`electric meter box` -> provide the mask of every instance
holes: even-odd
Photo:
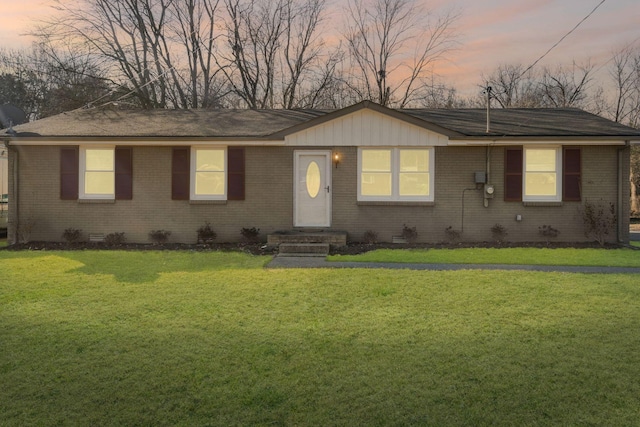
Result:
[[[481,172],[475,172],[474,175],[475,183],[478,184],[485,184],[486,182],[486,173],[483,171],[479,171]]]

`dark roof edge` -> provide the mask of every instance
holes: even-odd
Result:
[[[111,141],[116,140],[139,141],[152,141],[156,140],[167,141],[195,140],[210,141],[283,141],[285,137],[279,138],[270,135],[264,136],[213,136],[191,135],[170,136],[160,135],[156,136],[152,135],[78,135],[66,136],[62,135],[50,136],[30,133],[29,135],[22,135],[12,136],[7,134],[0,136],[10,143],[16,141],[55,141],[78,142],[90,140],[96,140]]]
[[[462,137],[465,135],[460,133],[413,116],[378,104],[371,101],[366,100],[358,103],[326,114],[271,134],[270,137],[279,139],[287,136],[310,128],[364,109],[369,109],[428,130],[450,137]]]
[[[501,140],[555,140],[595,141],[613,140],[626,141],[634,141],[640,139],[640,134],[632,135],[629,135],[492,135],[451,137],[450,140],[455,141],[495,141],[497,142]]]

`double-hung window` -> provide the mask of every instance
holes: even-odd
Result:
[[[358,158],[358,201],[434,201],[434,184],[433,179],[434,161],[433,148],[360,148]]]
[[[179,200],[212,201],[245,200],[245,151],[243,147],[226,147],[198,146],[196,147],[176,147],[172,148],[171,189],[171,200]]]
[[[132,147],[100,146],[85,145],[87,146],[63,146],[60,150],[60,199],[65,200],[131,200],[133,196],[133,151]]]
[[[505,201],[544,202],[581,201],[581,152],[580,147],[564,146],[539,146],[531,147],[514,146],[505,148],[505,185],[504,190]]]
[[[82,199],[115,199],[115,147],[80,147],[80,174],[79,197]]]
[[[225,148],[213,147],[193,147],[191,151],[191,175],[193,178],[191,181],[191,200],[226,200],[227,196],[227,185],[226,181],[227,167],[227,157]]]
[[[523,155],[524,172],[523,189],[523,201],[562,201],[562,175],[561,171],[562,157],[562,153],[560,147],[536,147],[534,148],[525,148]]]

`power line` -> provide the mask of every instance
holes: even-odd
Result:
[[[571,34],[597,10],[606,0],[601,0],[599,4],[596,5],[592,11],[588,14],[580,21],[567,33],[559,40],[552,46],[541,56],[535,61],[527,68],[525,70],[519,77],[523,76],[536,65],[545,57],[556,47],[567,37]]]

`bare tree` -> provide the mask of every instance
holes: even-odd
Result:
[[[499,65],[489,76],[482,76],[483,84],[481,88],[492,87],[492,98],[503,108],[523,107],[527,108],[544,107],[548,108],[571,107],[579,107],[585,105],[589,97],[588,91],[593,67],[589,64],[581,66],[574,62],[571,68],[559,66],[554,69],[544,67],[540,73],[533,69],[524,69],[522,65]]]
[[[455,87],[450,86],[439,80],[434,75],[429,79],[421,79],[419,91],[416,97],[416,106],[423,108],[432,108],[430,109],[441,108],[448,109],[469,107],[468,101],[463,99],[459,96]]]
[[[492,73],[487,76],[482,76],[483,83],[481,88],[491,87],[492,99],[496,101],[501,108],[524,107],[539,107],[543,105],[542,95],[539,90],[536,76],[532,70],[525,70],[521,64],[504,64],[498,66]]]
[[[32,44],[31,49],[19,50],[0,50],[0,102],[10,102],[24,110],[31,120],[41,118],[80,107],[98,98],[107,98],[111,95],[116,96],[115,86],[103,73],[100,67],[88,56],[70,49],[54,49],[46,43]]]
[[[81,0],[77,2],[54,0],[55,9],[59,12],[55,18],[43,23],[34,34],[57,45],[62,42],[73,43],[76,51],[90,53],[120,86],[129,90],[138,99],[138,104],[145,108],[179,107],[184,108],[210,106],[213,101],[212,92],[216,85],[217,65],[210,59],[214,49],[216,12],[219,0]]]
[[[289,108],[324,108],[329,109],[342,108],[354,103],[349,96],[351,93],[345,83],[342,70],[340,67],[344,59],[344,53],[339,46],[331,51],[318,56],[316,63],[306,74],[304,81],[299,85],[297,99]]]
[[[32,119],[40,117],[40,112],[46,90],[46,83],[43,78],[45,72],[41,73],[35,66],[30,53],[25,50],[0,50],[0,104],[8,103],[20,108]]]
[[[115,84],[136,98],[135,104],[147,108],[194,108],[235,105],[253,108],[295,107],[308,106],[327,98],[325,92],[335,87],[337,67],[342,57],[339,50],[329,50],[319,36],[326,0],[53,0],[58,15],[41,25],[33,34],[54,45],[71,43],[74,51],[90,55]]]
[[[349,85],[359,99],[372,100],[386,106],[394,105],[401,108],[415,100],[420,79],[426,77],[436,63],[441,60],[454,48],[455,42],[453,25],[457,18],[456,14],[450,12],[436,18],[424,11],[413,0],[349,0],[345,10],[347,22],[344,36],[349,52],[349,58],[351,62]]]
[[[224,72],[234,91],[250,108],[265,108],[273,106],[274,78],[274,72],[276,65],[276,53],[280,47],[281,37],[285,30],[283,16],[285,12],[283,0],[259,3],[255,0],[244,1],[238,0],[225,0],[225,4],[228,15],[226,26],[229,56],[221,56],[221,60],[225,60],[231,65],[227,66],[220,62],[218,64]]]
[[[184,74],[186,98],[181,100],[183,108],[196,107],[206,108],[221,105],[221,100],[225,95],[222,79],[219,78],[220,70],[214,59],[217,38],[216,29],[217,14],[220,0],[182,0],[171,3],[170,13],[174,15],[171,26],[180,47],[184,49],[188,64]]]
[[[640,45],[635,45],[630,44],[615,52],[613,58],[613,65],[610,71],[610,74],[615,85],[615,96],[611,110],[611,117],[617,122],[624,123],[636,128],[640,127]]]
[[[640,129],[640,43],[626,45],[613,54],[610,75],[614,86],[613,98],[609,100],[608,108],[602,108],[614,121]],[[630,186],[631,192],[631,213],[640,214],[640,198],[637,190],[640,186],[640,149],[635,145],[631,150]]]
[[[55,8],[59,12],[56,17],[40,27],[36,35],[51,40],[55,43],[65,39],[75,42],[78,50],[86,50],[107,61],[106,67],[112,67],[111,72],[117,69],[122,77],[121,85],[132,88],[141,105],[146,108],[162,107],[166,106],[168,96],[164,64],[162,60],[162,40],[166,15],[168,7],[163,0],[154,5],[148,0],[83,0],[79,3],[71,4],[62,0],[55,0]]]
[[[591,79],[591,73],[594,67],[589,63],[583,65],[578,65],[574,61],[570,70],[560,65],[553,70],[549,68],[544,68],[541,78],[540,84],[542,92],[544,96],[543,101],[544,106],[551,107],[579,107],[583,105],[588,97],[587,92]]]
[[[296,104],[296,95],[304,73],[311,62],[320,55],[321,45],[313,42],[317,35],[317,30],[324,4],[324,0],[311,0],[296,6],[291,0],[285,3],[285,19],[288,25],[286,26],[284,50],[283,54],[286,70],[282,77],[283,99],[282,105],[286,108],[293,108]]]
[[[225,24],[227,47],[218,57],[218,64],[236,95],[250,108],[273,108],[277,107],[292,108],[314,106],[332,86],[341,56],[339,50],[330,51],[319,36],[326,0],[277,0],[270,2],[262,0],[224,0],[228,17]]]

